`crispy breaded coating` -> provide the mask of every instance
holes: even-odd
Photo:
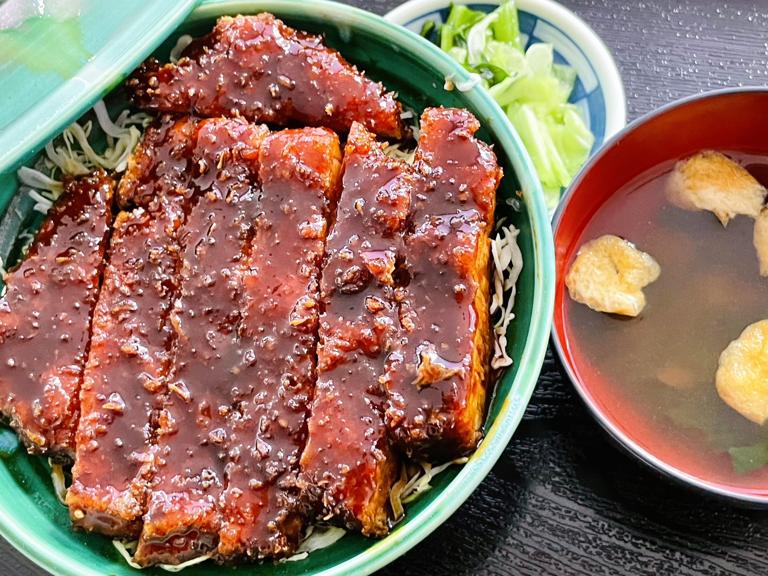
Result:
[[[389,356],[386,420],[392,435],[403,450],[432,461],[456,457],[474,449],[481,438],[490,358],[492,347],[489,312],[490,241],[496,192],[502,172],[490,147],[474,137],[480,123],[464,109],[430,108],[422,116],[416,163],[425,182],[421,190],[414,191],[410,216],[413,228],[405,238],[404,263],[409,279],[400,303],[400,323],[403,333],[402,353]]]
[[[763,320],[746,327],[739,337],[730,343],[720,356],[716,379],[716,388],[723,401],[746,418],[759,425],[763,425],[768,419],[768,320]]]
[[[642,288],[657,280],[661,272],[659,264],[648,254],[639,250],[632,243],[613,235],[605,235],[588,242],[580,247],[576,257],[567,274],[565,282],[572,299],[586,305],[596,311],[634,317],[639,315],[647,304]]]
[[[694,211],[705,210],[713,212],[725,227],[735,215],[746,215],[756,219],[763,205],[766,195],[766,189],[743,167],[721,153],[707,150],[698,153],[677,163],[669,178],[667,192],[670,201],[681,208]]]
[[[55,203],[30,248],[24,261],[5,276],[6,291],[0,302],[0,348],[3,360],[0,364],[0,411],[9,418],[30,452],[51,454],[56,457],[72,457],[75,446],[74,438],[79,414],[78,397],[88,350],[91,317],[97,294],[112,217],[111,206],[115,182],[102,171],[67,181],[63,197]]]
[[[297,479],[300,455],[305,443],[308,412],[315,385],[315,362],[319,308],[319,278],[329,218],[333,213],[338,192],[341,155],[338,135],[325,128],[307,128],[274,133],[265,139],[259,154],[259,169],[262,197],[248,258],[242,306],[244,315],[241,330],[242,339],[253,343],[253,364],[250,387],[238,395],[238,407],[231,421],[227,486],[223,499],[223,520],[218,551],[221,558],[246,557],[254,558],[286,556],[297,548],[305,522]]]
[[[135,103],[146,110],[195,114],[204,116],[239,115],[253,121],[282,125],[325,126],[345,134],[355,120],[377,133],[394,138],[402,137],[401,107],[392,93],[385,91],[382,85],[368,79],[337,52],[325,46],[321,38],[292,29],[269,13],[252,16],[221,17],[211,34],[193,44],[176,64],[161,65],[152,59],[144,63],[128,82]]]
[[[380,145],[362,125],[354,124],[346,144],[343,168],[343,185],[335,222],[327,241],[327,255],[321,282],[322,313],[320,323],[320,343],[318,349],[318,374],[309,427],[308,443],[301,459],[302,470],[321,517],[342,523],[367,535],[383,536],[389,531],[387,501],[399,468],[398,458],[391,448],[383,418],[385,358],[398,342],[397,310],[394,300],[395,281],[393,274],[415,176],[403,162],[385,156]]]

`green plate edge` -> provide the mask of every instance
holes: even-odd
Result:
[[[373,542],[351,534],[332,548],[315,553],[307,561],[275,565],[243,566],[232,570],[207,564],[188,569],[183,573],[189,575],[223,573],[313,574],[326,576],[348,574],[368,574],[391,562],[421,541],[443,522],[466,500],[495,464],[518,426],[536,384],[548,343],[554,300],[554,252],[551,229],[535,170],[519,138],[498,107],[484,89],[476,88],[454,97],[465,101],[476,113],[487,130],[490,126],[495,144],[503,149],[515,173],[507,175],[504,180],[517,177],[526,207],[524,228],[531,236],[532,255],[526,254],[524,277],[533,269],[535,274],[527,283],[533,296],[527,333],[517,332],[512,346],[523,346],[522,352],[515,355],[515,365],[505,373],[497,388],[510,390],[505,397],[495,399],[485,439],[466,465],[446,472],[434,482],[435,488],[409,507],[407,521],[402,523],[385,539]],[[444,76],[452,73],[459,80],[468,78],[467,73],[445,54],[417,35],[365,11],[325,0],[240,0],[210,0],[203,3],[184,23],[191,25],[227,14],[270,11],[286,19],[325,19],[337,26],[340,37],[350,25],[390,39],[392,49],[409,53]],[[124,564],[117,570],[105,556],[103,565],[99,566],[62,542],[51,543],[45,533],[19,522],[4,506],[0,506],[0,533],[27,557],[52,573],[70,576],[138,573]],[[141,56],[125,55],[134,64],[112,74],[114,78],[120,78],[147,55],[152,46],[141,42]],[[76,536],[94,554],[104,549],[103,538]],[[312,572],[314,557],[327,554],[331,565]],[[360,547],[361,540],[367,548],[349,557],[348,549],[333,551],[348,540],[351,548]],[[0,465],[0,484],[16,481],[7,468]],[[93,102],[115,84],[93,91]],[[44,509],[49,507],[40,494],[35,496]],[[168,574],[160,570],[149,569],[145,574]],[[61,516],[61,511],[52,509],[51,516]],[[32,463],[31,468],[41,468],[40,463]],[[521,300],[529,298],[527,294],[519,294]],[[46,470],[37,470],[44,477]]]

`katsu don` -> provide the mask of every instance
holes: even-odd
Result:
[[[415,466],[450,461],[473,451],[483,436],[493,345],[490,319],[491,239],[501,169],[491,146],[479,140],[479,121],[468,111],[455,108],[426,108],[418,130],[405,127],[398,97],[351,65],[321,37],[293,29],[269,13],[220,18],[210,34],[192,41],[171,64],[149,59],[125,83],[131,102],[155,118],[123,112],[113,124],[142,123],[143,136],[132,130],[129,146],[120,147],[100,108],[94,109],[111,152],[128,159],[125,174],[112,176],[103,171],[65,180],[65,193],[52,207],[23,261],[5,275],[6,290],[0,298],[0,415],[18,431],[29,451],[72,463],[72,483],[64,496],[74,528],[111,537],[135,567],[179,565],[212,559],[221,564],[287,558],[304,551],[317,525],[385,537],[403,514],[404,485],[424,487],[429,478],[411,478]],[[67,151],[87,164],[97,152],[65,135]],[[391,151],[418,134],[414,155]]]
[[[242,116],[252,121],[281,125],[325,126],[346,134],[355,120],[375,133],[397,139],[404,135],[400,106],[392,92],[387,92],[382,85],[368,79],[337,52],[325,46],[321,37],[294,30],[270,14],[263,13],[253,16],[221,17],[210,35],[191,43],[178,62],[161,65],[151,58],[137,70],[127,84],[136,105],[148,111],[187,113],[202,116]]]

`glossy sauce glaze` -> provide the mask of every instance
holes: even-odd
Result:
[[[388,363],[386,422],[398,445],[409,453],[433,459],[455,457],[474,449],[480,437],[485,408],[485,390],[489,372],[489,355],[492,347],[489,320],[489,236],[492,229],[496,191],[502,172],[491,149],[473,136],[480,123],[466,110],[433,108],[423,112],[416,161],[425,185],[413,195],[410,217],[412,228],[405,237],[404,264],[408,279],[399,307],[402,342],[396,354],[391,354]]]
[[[0,367],[0,411],[9,417],[30,452],[47,452],[55,456],[71,457],[75,447],[74,437],[78,418],[78,396],[87,355],[91,317],[97,294],[112,217],[111,206],[115,182],[101,171],[91,175],[66,182],[64,196],[55,204],[30,248],[26,259],[6,276],[6,292],[0,301],[0,344],[4,353]]]
[[[197,118],[185,116],[175,120],[171,115],[164,115],[158,121],[147,128],[141,141],[131,156],[125,173],[120,181],[117,194],[119,205],[124,208],[131,208],[135,206],[147,206],[159,196],[179,201],[188,200],[194,191],[188,184],[194,169],[191,148],[194,144],[199,122]]]
[[[212,119],[200,123],[192,155],[194,170],[194,202],[183,229],[179,296],[171,313],[171,322],[176,333],[173,362],[168,380],[167,402],[160,412],[157,433],[157,465],[136,557],[138,563],[178,563],[215,549],[220,525],[219,499],[224,488],[228,435],[227,420],[232,411],[232,390],[247,389],[252,375],[245,368],[247,355],[238,338],[243,275],[243,254],[257,210],[259,188],[256,176],[259,145],[268,132],[265,127],[251,125],[241,120]]]
[[[386,156],[372,134],[356,123],[352,128],[345,150],[343,169],[343,185],[335,222],[327,241],[327,254],[321,281],[322,314],[318,352],[318,377],[309,426],[309,439],[302,458],[302,469],[321,518],[332,518],[368,535],[384,535],[389,531],[387,505],[391,487],[399,471],[399,461],[390,446],[383,418],[385,359],[397,340],[397,310],[394,298],[396,260],[406,222],[411,191],[416,183],[415,176],[404,162]]]
[[[576,246],[607,233],[622,236],[655,258],[661,266],[660,279],[644,288],[647,304],[638,318],[627,319],[593,311],[565,296],[566,326],[577,372],[590,384],[590,392],[612,420],[649,453],[702,480],[746,493],[765,495],[768,475],[765,457],[768,433],[728,406],[718,395],[714,382],[720,354],[748,325],[768,317],[768,281],[760,276],[758,262],[752,241],[753,219],[739,216],[724,228],[710,212],[687,212],[668,203],[665,191],[672,164],[665,164],[645,174],[614,193],[585,226]],[[722,151],[748,169],[764,185],[768,184],[767,158],[738,152]],[[754,457],[733,459],[728,452],[743,449]],[[750,470],[737,472],[734,465],[748,462]]]
[[[300,455],[306,441],[306,422],[315,383],[315,362],[319,309],[318,283],[329,219],[333,213],[338,192],[341,152],[338,136],[326,128],[279,131],[266,138],[260,150],[259,167],[262,196],[247,265],[243,302],[242,341],[253,345],[250,389],[237,391],[237,408],[230,419],[231,431],[222,527],[219,546],[219,556],[279,557],[296,551],[305,521],[304,509],[297,480]]]
[[[392,93],[386,92],[382,85],[371,81],[343,59],[339,53],[324,46],[321,38],[291,29],[270,14],[263,13],[255,16],[222,17],[210,35],[193,43],[178,63],[161,66],[154,59],[144,63],[128,83],[136,104],[148,110],[170,112],[192,113],[204,116],[239,115],[254,121],[281,125],[292,124],[322,125],[346,133],[354,120],[361,121],[374,132],[394,138],[402,137],[401,107]]]
[[[137,537],[141,529],[141,520],[146,508],[147,485],[154,467],[154,432],[156,415],[164,401],[174,335],[170,322],[170,311],[179,289],[180,251],[180,230],[189,209],[190,147],[196,127],[196,121],[166,119],[148,129],[142,142],[132,157],[129,172],[121,179],[118,195],[124,203],[143,203],[146,207],[122,212],[116,217],[109,249],[109,259],[94,315],[90,350],[80,395],[81,417],[78,427],[76,460],[72,471],[73,483],[66,495],[71,517],[76,526],[112,536]]]

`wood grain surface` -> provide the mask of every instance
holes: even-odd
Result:
[[[768,573],[768,513],[737,508],[673,484],[642,466],[614,446],[583,407],[550,352],[531,405],[515,437],[487,479],[451,519],[415,549],[380,573],[384,575],[586,575],[748,575]],[[765,84],[768,77],[768,0],[661,0],[642,2],[631,0],[562,0],[596,30],[616,56],[625,83],[630,120],[674,99],[709,89],[728,86]],[[0,575],[28,576],[45,574],[5,543],[0,541]],[[381,14],[398,4],[398,0],[356,0],[352,3]]]

